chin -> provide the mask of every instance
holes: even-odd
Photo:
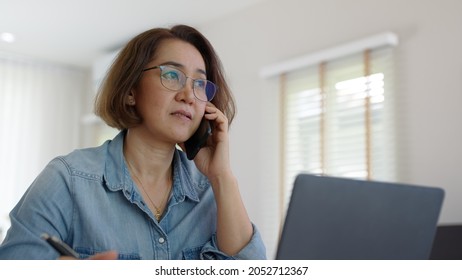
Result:
[[[187,133],[183,133],[176,135],[177,136],[172,138],[176,139],[176,143],[183,143],[189,139],[193,133],[189,133],[189,132]]]

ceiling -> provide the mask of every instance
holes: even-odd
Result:
[[[0,0],[0,33],[8,32],[15,36],[15,41],[11,43],[0,40],[0,53],[12,54],[81,67],[90,67],[93,61],[103,54],[117,49],[135,35],[152,27],[169,26],[178,23],[200,26],[224,16],[228,15],[266,0],[234,0],[230,1],[212,0],[180,0],[170,1],[146,0]]]

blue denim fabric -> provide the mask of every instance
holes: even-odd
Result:
[[[193,162],[188,160],[183,152],[176,150],[174,158],[173,188],[167,210],[159,223],[155,219],[130,176],[123,155],[123,143],[125,132],[123,131],[111,141],[108,141],[99,147],[77,150],[66,156],[54,158],[35,180],[10,214],[11,226],[4,241],[0,247],[0,259],[55,259],[59,254],[40,238],[42,232],[57,236],[68,244],[84,258],[99,252],[117,250],[121,259],[266,259],[265,247],[255,225],[253,238],[237,255],[229,256],[220,251],[216,244],[216,207],[213,193],[209,181],[196,168]]]

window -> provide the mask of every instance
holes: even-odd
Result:
[[[295,176],[300,173],[307,173],[365,179],[393,181],[396,177],[395,162],[393,103],[394,98],[393,89],[394,82],[393,73],[393,49],[388,47],[369,50],[320,63],[281,75],[282,112],[283,120],[282,134],[283,164],[283,185],[285,205],[290,195]]]

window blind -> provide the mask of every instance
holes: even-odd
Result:
[[[281,75],[282,149],[281,154],[283,158],[281,187],[283,192],[281,199],[281,207],[286,207],[295,177],[298,173],[308,173],[355,178],[394,181],[396,176],[395,164],[394,95],[393,47],[379,47],[374,49],[348,55],[296,70]]]

